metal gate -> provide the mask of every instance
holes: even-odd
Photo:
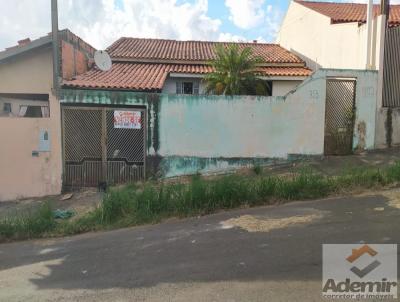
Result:
[[[387,107],[396,108],[400,107],[400,54],[399,50],[400,40],[400,27],[395,27],[393,28],[388,28],[387,30],[385,42],[384,62],[384,66],[383,70],[384,72],[383,87],[383,107]]]
[[[352,153],[353,136],[355,112],[355,101],[356,81],[354,80],[340,79],[327,79],[325,122],[325,128],[324,151],[325,155],[346,155]]]
[[[101,183],[118,184],[137,181],[145,178],[145,116],[145,110],[140,108],[115,108],[93,107],[74,107],[64,106],[62,110],[64,161],[64,185],[68,187],[90,187],[97,186]]]

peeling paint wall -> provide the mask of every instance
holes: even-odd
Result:
[[[353,149],[357,151],[367,150],[371,150],[375,148],[375,138],[376,116],[377,90],[378,75],[376,71],[354,71],[353,74],[357,81],[356,86],[356,98],[355,105],[356,109],[355,116],[355,124],[353,142]],[[347,72],[343,71],[341,76],[346,77]]]
[[[377,119],[376,142],[376,148],[385,148],[397,146],[400,146],[400,108],[379,108],[377,112]]]
[[[167,177],[197,173],[195,172],[207,173],[259,164],[268,164],[282,160],[291,160],[297,156],[322,156],[324,151],[324,139],[326,79],[330,77],[353,78],[357,79],[356,96],[356,111],[353,149],[362,150],[374,148],[377,73],[373,71],[339,70],[327,70],[321,69],[284,97],[261,97],[239,96],[232,97],[218,96],[182,96],[162,94],[115,93],[103,91],[87,91],[65,90],[62,102],[69,103],[86,103],[103,105],[116,104],[127,106],[147,106],[147,145],[148,165],[151,174]]]

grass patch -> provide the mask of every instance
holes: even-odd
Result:
[[[56,226],[56,222],[53,215],[52,209],[49,203],[44,203],[37,209],[33,209],[7,217],[0,221],[0,240],[11,239],[24,239],[36,237],[39,237],[45,234],[54,230]]]
[[[100,206],[84,216],[76,219],[58,222],[53,217],[51,207],[47,204],[42,205],[37,211],[33,211],[23,215],[17,215],[0,221],[0,239],[21,239],[54,235],[70,235],[89,231],[158,222],[169,217],[183,217],[213,213],[219,210],[230,209],[246,206],[256,206],[296,200],[320,198],[358,188],[382,187],[391,184],[400,182],[400,161],[394,165],[384,169],[370,168],[349,169],[337,176],[321,176],[308,168],[288,176],[243,176],[235,175],[225,176],[214,179],[206,179],[198,175],[193,176],[190,182],[185,184],[148,182],[142,185],[133,184],[118,188],[111,188],[104,198]]]
[[[257,175],[258,175],[262,174],[263,170],[264,169],[260,166],[262,165],[256,164],[253,166],[253,172]]]

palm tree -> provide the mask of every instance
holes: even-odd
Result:
[[[215,71],[205,76],[206,86],[206,92],[221,95],[243,95],[266,94],[267,89],[266,84],[256,78],[256,69],[258,64],[263,62],[262,58],[254,56],[250,47],[246,47],[240,50],[237,44],[232,44],[226,47],[222,45],[217,45],[215,49],[216,58],[209,63]]]

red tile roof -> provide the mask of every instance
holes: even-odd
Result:
[[[211,60],[215,58],[215,45],[229,45],[234,43],[198,41],[183,41],[156,39],[120,38],[106,50],[114,60],[123,59],[127,59],[135,61],[148,61],[148,60],[160,62],[165,61],[177,61],[173,63],[178,63],[183,61],[196,62],[203,62]],[[240,49],[250,47],[253,51],[254,55],[262,57],[266,63],[304,63],[301,59],[294,54],[276,44],[254,43],[237,43]]]
[[[171,73],[177,73],[204,74],[212,72],[213,68],[206,63],[215,58],[215,45],[228,45],[233,43],[193,41],[182,41],[154,39],[121,38],[111,45],[107,50],[113,61],[113,68],[107,72],[103,72],[96,68],[70,81],[65,81],[63,86],[67,87],[97,89],[112,89],[146,91],[161,91],[167,76]],[[261,76],[307,76],[312,72],[304,67],[305,63],[299,57],[276,44],[252,43],[238,43],[239,48],[251,47],[255,56],[261,56],[266,61],[258,67]]]
[[[344,23],[355,22],[364,23],[366,22],[367,8],[367,4],[351,3],[316,2],[296,0],[296,2],[306,7],[326,16],[331,18],[331,23]],[[389,26],[396,26],[400,25],[400,5],[391,5],[390,7]],[[374,16],[378,16],[380,9],[380,5],[374,5]]]
[[[123,62],[115,62],[110,71],[104,72],[95,68],[73,80],[64,82],[64,86],[74,88],[105,89],[131,90],[142,91],[161,91],[163,87],[165,80],[170,72],[179,73],[190,73],[203,74],[212,72],[212,66],[202,65],[172,64],[131,63]],[[304,67],[259,67],[260,75],[267,76],[307,76],[311,74],[310,70]]]

